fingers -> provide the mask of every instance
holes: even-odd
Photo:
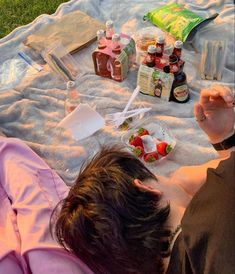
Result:
[[[206,119],[206,116],[201,105],[198,103],[197,102],[194,106],[194,113],[196,120],[201,127],[201,125]]]
[[[218,99],[221,97],[228,106],[233,106],[234,104],[234,95],[232,91],[229,87],[225,86],[217,85],[213,85],[211,88],[207,89],[203,89],[200,94],[200,104],[204,105],[202,104],[209,102],[209,101]]]

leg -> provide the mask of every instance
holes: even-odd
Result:
[[[13,210],[17,213],[17,223],[21,239],[21,255],[25,258],[27,265],[34,269],[34,273],[57,273],[90,273],[89,269],[78,259],[75,260],[73,256],[65,252],[51,237],[49,229],[49,223],[52,211],[59,201],[67,195],[68,188],[58,175],[49,168],[45,162],[20,140],[9,138],[0,138],[0,154],[1,158],[0,167],[0,181],[4,189],[11,201]],[[52,265],[50,259],[57,257],[57,263]],[[44,255],[50,253],[49,257]],[[66,271],[69,267],[70,272]]]
[[[21,266],[20,253],[20,240],[16,225],[16,216],[11,207],[10,202],[4,190],[0,187],[0,244],[0,273],[16,273],[23,274],[23,270]]]

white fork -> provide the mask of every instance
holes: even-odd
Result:
[[[108,114],[105,117],[105,121],[107,125],[111,125],[116,126],[119,124],[119,120],[122,119],[126,120],[127,119],[133,117],[142,113],[143,113],[147,112],[151,110],[151,108],[138,108],[140,109],[136,109],[129,111],[126,112],[127,116],[123,116],[123,112],[120,112]]]
[[[114,124],[117,128],[118,127],[124,122],[127,117],[125,117],[125,115],[129,108],[132,103],[136,97],[139,93],[140,89],[140,86],[137,86],[133,92],[126,105],[123,111],[122,113],[121,111],[120,118],[118,118]]]

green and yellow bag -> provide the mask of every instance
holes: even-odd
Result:
[[[180,40],[184,42],[191,41],[194,35],[198,29],[204,26],[214,19],[219,15],[215,14],[209,18],[205,19],[199,16],[193,12],[187,9],[182,5],[177,4],[173,2],[172,4],[168,4],[161,7],[153,10],[144,15],[144,20],[148,20],[163,30],[168,32],[178,40]]]

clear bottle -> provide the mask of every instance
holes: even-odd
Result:
[[[102,52],[107,46],[106,40],[105,38],[105,34],[104,30],[98,30],[97,33],[97,44],[98,50],[94,51],[92,55],[93,60],[95,69],[97,75],[104,77],[106,77],[111,78],[111,74],[108,68],[109,55]]]
[[[111,77],[115,80],[120,82],[121,80],[122,82],[122,67],[120,61],[116,59],[116,56],[120,54],[121,52],[121,48],[120,39],[121,41],[120,35],[116,33],[112,37],[112,51],[115,55],[114,58],[111,59]]]
[[[170,54],[169,60],[170,72],[174,74],[174,79],[171,90],[170,99],[168,100],[173,101],[180,103],[184,103],[188,101],[190,97],[189,90],[187,82],[186,74],[181,70],[179,65],[177,56],[172,54],[171,56]]]
[[[114,33],[116,34],[113,34],[112,39],[112,52],[116,54],[120,54],[121,52],[121,45],[120,43],[121,39],[119,34],[118,33]]]
[[[98,49],[102,49],[101,50],[107,47],[105,36],[105,34],[104,30],[101,29],[97,31],[97,39]]]
[[[67,84],[67,98],[65,102],[65,115],[67,115],[73,111],[80,103],[80,99],[78,89],[77,91],[76,83],[73,81],[68,81]]]
[[[162,58],[160,57],[162,57],[164,52],[165,38],[164,36],[158,36],[156,43],[156,57]]]
[[[155,63],[156,51],[156,46],[152,45],[150,45],[149,47],[148,45],[147,55],[145,61],[146,66],[151,67],[155,67]]]
[[[107,22],[106,20],[106,39],[108,40],[112,40],[112,37],[114,33],[114,24],[112,20],[108,20]]]

